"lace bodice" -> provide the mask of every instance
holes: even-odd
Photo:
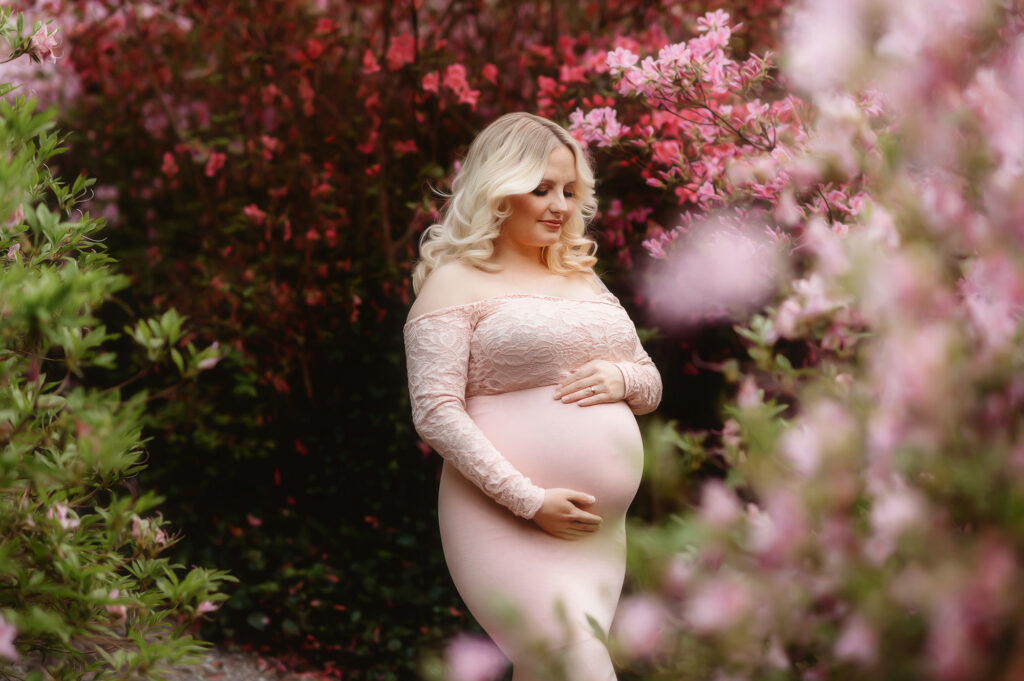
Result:
[[[613,294],[603,292],[595,299],[573,299],[531,294],[510,294],[432,311],[408,321],[404,329],[410,393],[414,425],[423,439],[486,493],[521,517],[531,518],[543,503],[544,490],[519,473],[482,434],[465,411],[465,398],[557,384],[565,373],[597,358],[613,362],[624,376],[627,403],[636,415],[653,411],[660,401],[662,386],[659,373],[639,341],[633,324]]]

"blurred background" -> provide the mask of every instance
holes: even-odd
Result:
[[[189,319],[181,344],[217,345],[220,356],[197,380],[165,390],[168,364],[153,366],[126,390],[162,392],[145,417],[145,471],[124,484],[162,496],[161,512],[184,537],[169,550],[180,563],[228,569],[240,581],[200,633],[299,658],[344,679],[409,679],[457,632],[475,629],[446,575],[436,526],[438,458],[411,428],[401,337],[419,235],[437,218],[443,190],[474,135],[503,112],[525,110],[553,118],[590,147],[602,208],[592,226],[604,279],[630,312],[666,384],[658,414],[640,420],[648,449],[644,484],[632,510],[630,572],[615,647],[626,674],[652,678],[1024,678],[1022,604],[1014,585],[1024,571],[1024,362],[1021,351],[1024,121],[1020,9],[1012,1],[788,2],[781,0],[491,2],[484,0],[284,0],[215,2],[90,0],[17,3],[13,7],[60,28],[56,63],[10,62],[0,73],[55,110],[69,149],[52,166],[61,177],[97,177],[84,209],[107,220],[100,238],[132,283],[98,312],[110,329],[174,308]],[[88,380],[114,385],[130,374],[96,370]]]

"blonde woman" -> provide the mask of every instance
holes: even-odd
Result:
[[[475,139],[456,178],[441,222],[425,232],[412,282],[417,295],[404,330],[414,425],[422,438],[444,458],[439,494],[439,519],[444,556],[457,589],[474,616],[513,662],[513,681],[538,681],[562,674],[574,681],[603,681],[616,678],[607,650],[595,635],[589,617],[607,632],[621,591],[625,559],[624,515],[636,492],[642,469],[642,444],[634,415],[653,411],[661,400],[661,380],[624,309],[593,272],[595,243],[585,236],[586,221],[595,214],[594,178],[583,149],[563,128],[538,116],[518,112],[498,118]],[[560,672],[546,665],[553,659]]]

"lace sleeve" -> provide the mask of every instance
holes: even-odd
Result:
[[[423,440],[489,496],[518,516],[532,519],[543,503],[544,489],[534,484],[516,469],[493,445],[471,419],[465,409],[465,392],[473,318],[472,307],[462,306],[418,317],[406,324],[404,330],[409,386],[414,426]]]
[[[637,338],[635,342],[635,351],[633,361],[615,362],[623,376],[625,385],[625,398],[633,413],[637,415],[647,414],[655,410],[660,403],[662,395],[662,383],[659,371]]]
[[[654,411],[660,403],[663,389],[660,373],[649,356],[643,348],[638,337],[634,335],[634,356],[631,361],[615,362],[623,376],[625,385],[625,399],[634,414],[641,415]],[[596,273],[592,273],[592,282],[595,287],[612,298],[621,307],[617,297],[612,294]]]

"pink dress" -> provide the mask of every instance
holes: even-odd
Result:
[[[593,299],[574,299],[532,294],[510,294],[432,311],[408,321],[404,330],[414,425],[423,439],[445,458],[439,490],[439,520],[444,555],[455,585],[472,614],[513,662],[515,681],[546,679],[550,673],[538,668],[537,645],[547,648],[573,681],[603,681],[616,678],[607,651],[594,634],[591,618],[605,633],[610,626],[623,583],[625,559],[625,515],[640,483],[643,455],[641,438],[634,415],[653,411],[660,401],[662,385],[659,373],[637,338],[635,327],[616,298],[605,290]],[[529,520],[541,506],[545,488],[562,487],[589,493],[598,499],[590,510],[604,518],[601,529],[581,540],[565,540],[549,535]],[[626,401],[582,407],[553,399],[560,377],[593,359],[611,360],[620,368],[626,382]]]

